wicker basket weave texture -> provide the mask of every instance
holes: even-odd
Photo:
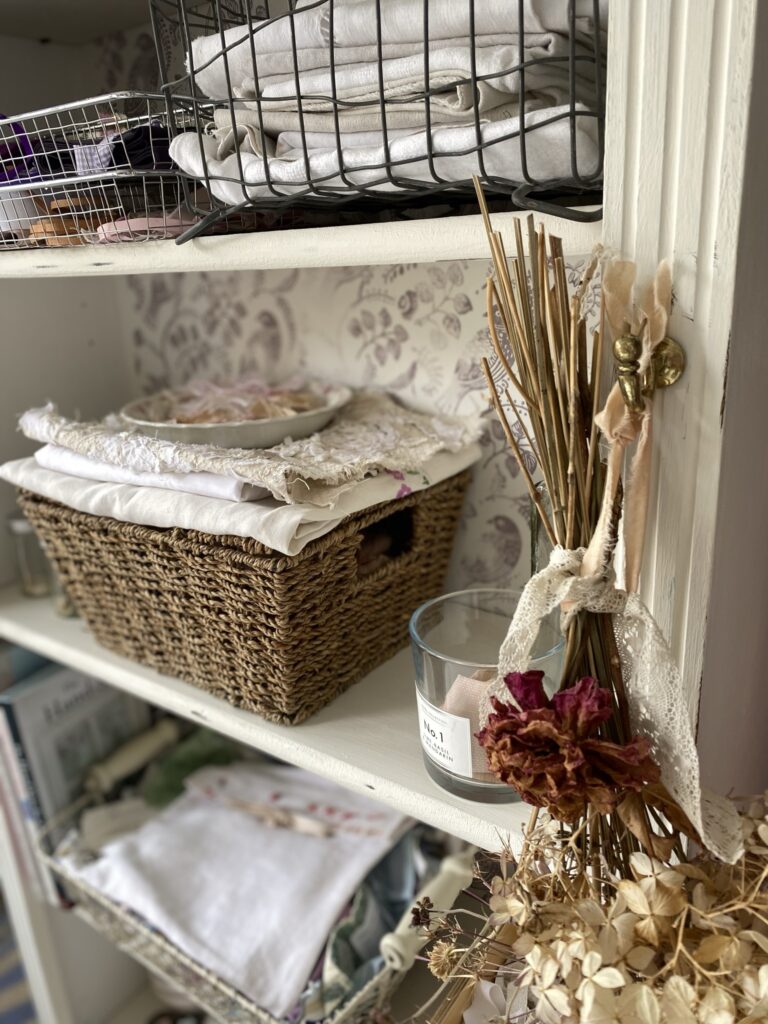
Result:
[[[296,557],[279,554],[251,539],[141,526],[83,513],[22,490],[18,500],[57,568],[66,591],[100,644],[115,652],[188,682],[277,723],[297,725],[406,645],[409,616],[418,605],[442,590],[469,476],[466,471],[429,488],[351,516],[331,533],[310,543]],[[367,531],[385,528],[385,519],[394,525],[404,550],[368,575],[361,575],[358,553]]]

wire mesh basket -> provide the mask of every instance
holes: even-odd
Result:
[[[173,167],[169,152],[171,135],[165,98],[134,93],[115,93],[0,120],[0,248],[59,247],[173,237],[197,219],[185,209],[181,176]]]
[[[476,174],[487,191],[517,205],[580,220],[598,219],[600,210],[577,208],[599,197],[603,160],[605,0],[557,0],[547,6],[524,0],[274,0],[271,4],[246,0],[149,0],[168,105],[186,100],[195,128],[174,138],[170,151],[178,166],[205,186],[219,210],[197,210],[203,220],[186,235],[197,233],[227,210],[288,207],[310,202],[315,208],[354,203],[372,208],[407,202],[467,198]]]

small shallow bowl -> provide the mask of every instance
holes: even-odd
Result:
[[[158,394],[131,402],[121,409],[120,415],[127,426],[145,435],[173,442],[205,444],[225,448],[259,449],[272,447],[289,438],[294,440],[306,437],[324,428],[350,399],[352,392],[347,386],[309,385],[325,402],[317,408],[289,416],[263,419],[204,424],[177,424],[163,419],[168,413],[167,395]]]

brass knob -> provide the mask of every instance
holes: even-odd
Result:
[[[644,408],[644,397],[652,397],[656,388],[666,388],[677,382],[683,374],[686,363],[685,353],[679,343],[672,338],[666,337],[654,348],[649,364],[641,379],[639,371],[642,346],[640,338],[630,334],[624,334],[614,341],[613,348],[617,378],[627,409],[632,412],[641,412]]]
[[[666,336],[654,349],[651,364],[650,382],[653,389],[669,387],[678,381],[683,374],[686,364],[686,358],[684,350],[678,342]]]

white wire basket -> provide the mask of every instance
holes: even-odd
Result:
[[[168,151],[170,138],[168,106],[162,97],[126,91],[0,119],[0,248],[65,247],[175,237],[197,220],[186,208],[184,179],[173,167]]]
[[[0,250],[8,249],[116,244],[176,238],[195,227],[212,207],[206,189],[175,167],[168,152],[171,137],[189,127],[192,117],[188,105],[170,103],[167,97],[137,92],[119,92],[0,119]],[[208,224],[205,233],[227,233],[276,226],[246,210]]]

